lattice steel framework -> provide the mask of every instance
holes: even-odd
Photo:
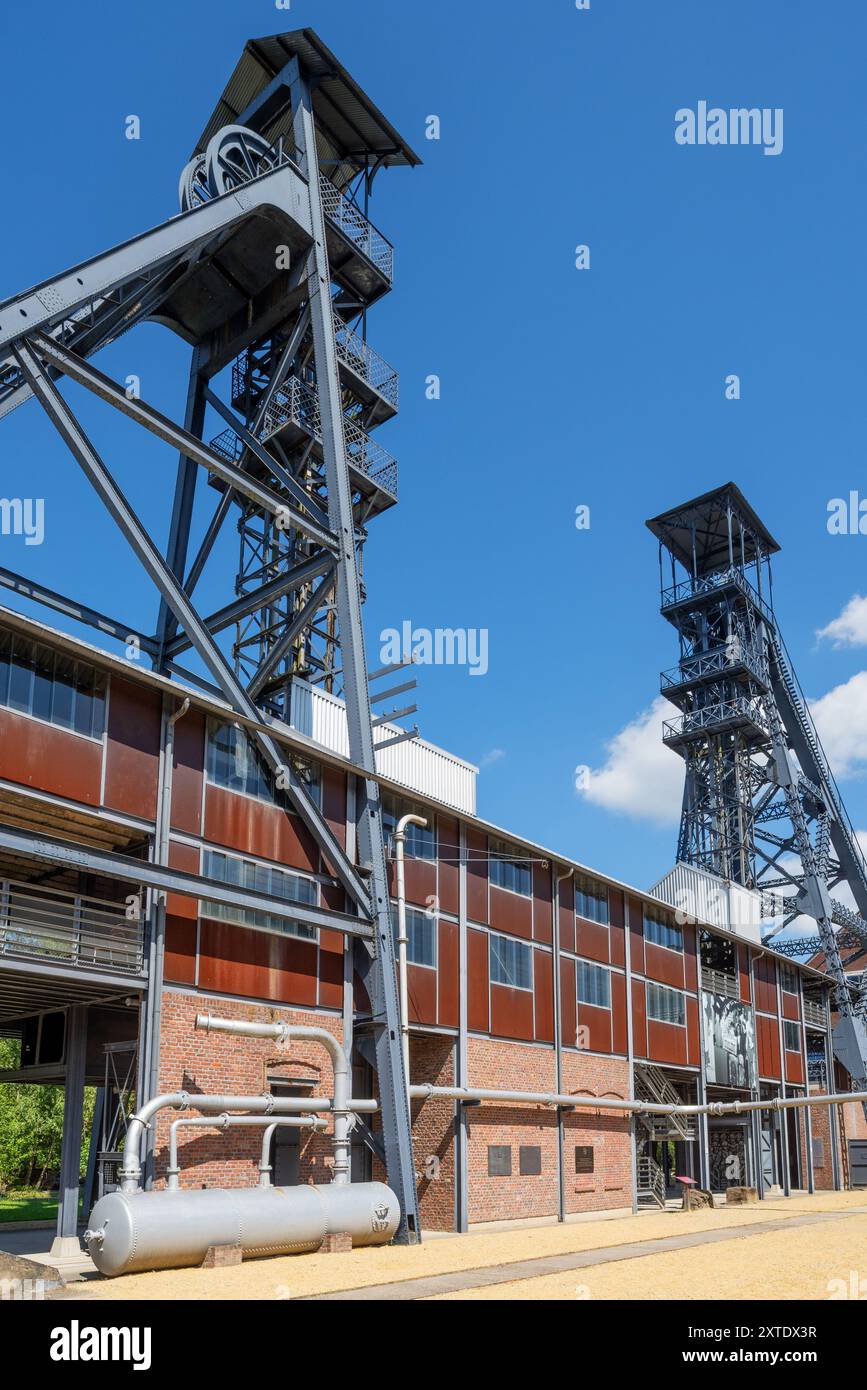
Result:
[[[156,631],[140,642],[156,669],[220,691],[241,718],[291,810],[303,819],[351,906],[349,913],[316,911],[354,942],[355,964],[371,997],[373,1052],[378,1073],[387,1175],[402,1204],[402,1239],[418,1238],[418,1213],[407,1094],[402,1058],[379,789],[374,748],[371,709],[361,618],[361,553],[368,523],[397,499],[397,465],[371,433],[398,409],[397,375],[366,342],[367,310],[392,287],[393,250],[369,220],[368,201],[374,176],[384,165],[417,165],[418,158],[310,29],[249,42],[180,180],[181,215],[0,305],[0,416],[35,395],[161,595]],[[286,761],[273,732],[290,719],[292,683],[298,676],[336,692],[346,700],[351,760],[358,769],[356,860],[339,844],[310,792],[303,768]],[[64,377],[76,382],[179,451],[179,463],[166,554],[153,541],[57,386]],[[93,367],[90,357],[145,320],[166,324],[192,345],[185,423],[178,425]],[[218,611],[201,616],[193,596],[229,516],[237,518],[241,554],[231,596]],[[6,586],[123,639],[133,628],[72,599],[3,571]],[[191,558],[191,528],[197,487],[203,476],[216,491],[210,522]],[[155,1037],[144,1036],[145,1076],[153,1073]],[[180,664],[190,648],[203,664],[204,677]],[[227,401],[218,386],[230,378]]]
[[[763,918],[774,919],[766,940],[804,916],[817,922],[818,936],[799,940],[800,953],[822,949],[835,984],[840,1022],[834,1034],[835,1051],[861,1090],[867,1086],[867,983],[848,978],[840,950],[867,942],[867,868],[790,661],[773,611],[770,560],[779,547],[734,483],[726,485],[647,522],[660,544],[661,611],[679,634],[679,666],[662,674],[661,691],[681,713],[663,725],[663,740],[684,759],[686,772],[677,858],[761,894]],[[844,882],[850,888],[858,912],[831,895]]]

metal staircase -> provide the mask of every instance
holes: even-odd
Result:
[[[635,1064],[635,1086],[636,1098],[655,1104],[680,1105],[684,1102],[677,1090],[662,1070],[653,1066]],[[689,1142],[695,1139],[695,1130],[688,1117],[674,1114],[670,1115],[639,1114],[638,1118],[644,1125],[650,1137],[657,1140],[672,1139]]]
[[[663,1170],[649,1154],[639,1154],[637,1162],[637,1196],[639,1206],[652,1207],[665,1210],[666,1200],[665,1182]]]

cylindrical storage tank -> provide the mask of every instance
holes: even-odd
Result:
[[[355,1247],[387,1243],[395,1234],[400,1214],[398,1199],[384,1183],[362,1184],[257,1188],[234,1190],[204,1189],[130,1193],[116,1192],[101,1199],[93,1209],[84,1241],[98,1271],[108,1277],[149,1270],[200,1265],[211,1246],[240,1246],[245,1259],[317,1251],[328,1233],[348,1232]]]
[[[400,1220],[400,1207],[396,1195],[384,1183],[330,1184],[319,1187],[325,1206],[328,1235],[347,1231],[352,1237],[353,1247],[384,1244],[393,1238]]]

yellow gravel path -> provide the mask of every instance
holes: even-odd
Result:
[[[754,1206],[685,1213],[679,1211],[561,1225],[526,1227],[428,1239],[419,1247],[388,1247],[361,1249],[347,1254],[307,1255],[252,1261],[225,1270],[183,1269],[125,1276],[114,1280],[94,1279],[69,1288],[69,1292],[83,1297],[116,1300],[280,1300],[502,1264],[523,1259],[588,1250],[692,1232],[767,1222],[812,1212],[839,1211],[867,1204],[867,1193],[826,1194],[767,1202]],[[714,1267],[726,1245],[715,1244],[703,1252],[680,1252],[650,1257],[655,1261],[669,1259],[681,1267],[686,1256],[701,1254],[708,1267]],[[571,1287],[598,1277],[601,1269],[613,1269],[622,1282],[626,1268],[642,1262],[637,1260],[575,1273]],[[842,1223],[816,1228],[831,1242],[839,1240]],[[796,1235],[783,1235],[784,1243]]]
[[[424,1301],[484,1300],[511,1301],[650,1300],[828,1300],[833,1294],[867,1298],[867,1216],[852,1215],[845,1221],[733,1239],[729,1242],[670,1252],[575,1271],[435,1297]]]

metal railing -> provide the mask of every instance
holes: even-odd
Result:
[[[690,577],[670,587],[661,589],[661,607],[663,611],[691,598],[700,598],[726,587],[734,586],[755,605],[771,625],[775,627],[775,619],[771,609],[738,567],[732,567],[697,578]]]
[[[827,1016],[825,1007],[808,999],[803,999],[804,1021],[806,1025],[824,1030],[827,1028]]]
[[[143,974],[144,920],[140,910],[128,917],[125,905],[94,897],[13,880],[0,881],[0,964],[4,958],[29,959],[68,965],[79,968],[139,975]]]
[[[736,977],[721,971],[702,968],[701,975],[702,988],[707,991],[737,1000],[740,999],[739,983]]]
[[[735,647],[725,646],[711,652],[699,654],[683,659],[680,664],[661,673],[660,687],[663,694],[670,689],[717,675],[726,675],[735,668],[744,667],[762,684],[767,684],[767,675],[763,668],[759,655],[746,646]]]
[[[398,373],[355,331],[335,315],[334,320],[335,343],[338,356],[351,370],[397,410],[399,383]]]
[[[291,422],[303,429],[321,443],[322,438],[319,397],[314,387],[292,375],[276,392],[269,405],[262,423],[260,438],[263,442]],[[343,417],[346,454],[350,466],[364,474],[393,497],[397,499],[398,467],[396,460],[352,419]]]
[[[691,734],[698,734],[725,725],[751,723],[766,736],[771,737],[760,703],[745,697],[739,697],[733,700],[711,703],[686,713],[677,720],[663,722],[663,742],[677,741]]]
[[[649,1201],[664,1211],[666,1199],[664,1174],[661,1168],[650,1155],[640,1155],[637,1164],[637,1194],[639,1203]]]
[[[393,278],[393,247],[387,240],[359,210],[353,202],[337,189],[335,185],[320,172],[320,189],[324,214],[356,248],[362,252],[390,283]]]

